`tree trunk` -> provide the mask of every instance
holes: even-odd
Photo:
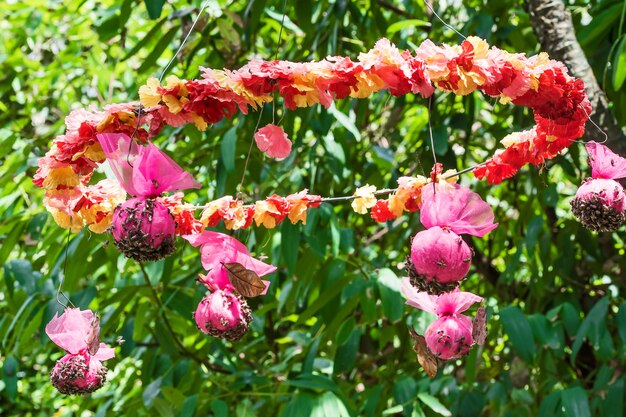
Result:
[[[585,89],[592,106],[592,119],[608,136],[607,144],[616,152],[626,155],[626,137],[609,108],[606,96],[600,87],[586,58],[585,54],[576,38],[573,24],[570,13],[566,10],[562,0],[525,0],[525,4],[529,14],[532,26],[543,50],[547,52],[551,58],[563,62],[573,76],[583,80],[585,84]],[[604,135],[591,123],[587,123],[585,131],[586,140],[604,141]]]

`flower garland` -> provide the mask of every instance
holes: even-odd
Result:
[[[436,45],[427,39],[413,52],[399,50],[386,39],[380,39],[370,51],[360,54],[357,61],[344,57],[330,57],[318,62],[301,63],[254,60],[236,71],[203,68],[203,79],[184,81],[170,75],[163,86],[154,77],[140,88],[141,105],[135,102],[106,106],[103,111],[74,110],[66,118],[66,133],[56,138],[47,154],[38,161],[38,169],[33,181],[37,186],[46,190],[45,205],[59,225],[76,231],[85,226],[98,233],[104,232],[111,222],[113,208],[124,200],[123,191],[108,181],[88,186],[93,170],[106,159],[95,135],[103,133],[124,133],[143,143],[158,134],[164,125],[176,126],[193,123],[201,130],[240,111],[244,114],[273,100],[273,94],[278,92],[289,110],[319,103],[328,108],[333,100],[350,97],[363,98],[385,89],[397,97],[411,92],[428,98],[436,89],[466,95],[478,89],[500,101],[533,108],[536,126],[530,130],[513,133],[502,140],[504,147],[474,171],[475,176],[494,184],[512,176],[527,163],[537,165],[555,156],[583,134],[585,122],[591,110],[582,81],[569,76],[563,64],[550,59],[543,53],[529,58],[493,47],[477,37],[469,37],[459,45]],[[265,126],[254,136],[260,147],[272,156],[283,157],[291,148],[283,134]],[[393,201],[376,203],[372,208],[374,219],[389,219],[401,212]],[[276,136],[280,142],[279,148],[270,148]],[[261,221],[257,224],[272,225],[272,221]]]

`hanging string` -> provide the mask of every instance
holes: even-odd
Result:
[[[453,27],[446,22],[437,14],[432,6],[425,0],[423,0],[425,5],[426,5],[437,19],[445,26],[453,31],[457,34],[464,39],[466,39],[466,36],[465,36],[458,31]]]
[[[602,144],[607,143],[608,139],[608,135],[599,125],[595,123],[582,104],[577,105],[579,106],[588,118],[588,120],[592,125],[596,127],[598,131],[604,135],[604,140],[600,142],[597,143]],[[572,140],[572,142],[579,143],[583,143],[583,144],[587,143],[586,141],[574,140]]]
[[[237,189],[237,199],[240,199],[247,171],[247,167],[250,160],[254,142],[254,135],[250,142],[250,143],[246,159],[244,164],[244,168],[241,181]],[[274,61],[278,58],[279,51],[281,46],[282,32],[284,27],[284,23],[286,14],[286,7],[288,1],[284,0],[283,5],[283,9],[277,44],[276,43],[274,54]],[[254,130],[256,133],[260,124],[262,117],[264,108],[261,104],[261,109]],[[276,123],[275,122],[275,107],[276,99],[272,99],[272,124]],[[284,116],[285,112],[283,111],[279,124]]]
[[[56,295],[56,299],[57,303],[67,309],[69,303],[74,309],[75,307],[69,298],[65,294],[62,290],[62,287],[66,272],[67,268],[68,248],[69,250],[70,237],[71,229],[68,229],[68,231],[65,248],[65,253],[63,269],[61,277],[59,279],[59,284],[57,288]],[[64,297],[68,304],[65,304],[59,299],[59,294]]]
[[[200,18],[207,6],[208,6],[209,0],[206,0],[203,4],[198,14],[194,20],[189,30],[186,34],[184,38],[179,47],[172,57],[165,66],[162,71],[158,79],[160,84],[164,76],[167,71],[171,65],[178,56],[179,55]],[[130,138],[131,139],[131,143],[140,127],[141,123],[141,119],[143,107],[140,102],[137,113],[137,123],[133,132]],[[132,168],[132,166],[129,160],[130,156],[130,146],[129,148],[127,158],[127,162]]]

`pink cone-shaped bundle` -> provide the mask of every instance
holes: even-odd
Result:
[[[199,304],[195,312],[194,316],[196,323],[201,331],[212,336],[219,337],[232,342],[239,341],[248,330],[252,317],[250,309],[246,301],[243,297],[228,290],[217,290],[206,296]]]
[[[471,318],[461,314],[476,302],[481,302],[482,298],[469,292],[453,291],[436,296],[423,292],[418,292],[411,284],[408,278],[403,278],[401,285],[401,290],[407,299],[406,304],[430,313],[436,314],[438,318],[427,327],[425,334],[425,339],[429,350],[436,356],[445,360],[458,358],[466,354],[474,342],[473,337],[473,324]]]
[[[586,144],[593,176],[583,181],[571,203],[572,212],[587,229],[600,232],[617,230],[624,223],[626,206],[625,195],[622,185],[614,180],[626,177],[626,159],[614,153],[606,146],[593,142]]]
[[[91,310],[82,311],[76,308],[67,308],[61,316],[56,315],[46,326],[45,330],[52,341],[67,352],[66,356],[58,360],[51,374],[51,383],[63,394],[81,394],[93,392],[101,387],[106,381],[107,368],[103,366],[101,362],[114,357],[114,350],[98,340],[99,330],[99,322]]]
[[[458,282],[466,275],[470,267],[472,255],[472,251],[464,240],[458,235],[450,230],[436,226],[420,232],[412,240],[409,272],[409,276],[413,285],[420,290],[435,294],[452,290],[458,286]]]
[[[131,198],[118,207],[114,212],[111,229],[116,247],[127,257],[140,261],[152,261],[161,259],[171,254],[175,248],[174,236],[176,224],[173,216],[167,207],[155,199]]]
[[[201,276],[201,281],[206,285],[209,290],[214,291],[221,289],[227,289],[233,292],[234,288],[228,277],[228,272],[224,264],[233,263],[239,263],[244,267],[256,273],[260,277],[271,273],[275,271],[277,267],[265,263],[250,256],[247,247],[236,239],[228,235],[221,233],[209,231],[205,231],[200,234],[189,235],[184,237],[187,240],[195,247],[200,246],[202,265],[207,272],[206,276]],[[263,281],[266,286],[266,292],[270,281]]]
[[[97,137],[106,155],[112,169],[122,186],[133,198],[115,209],[113,219],[112,230],[117,247],[128,257],[139,261],[148,260],[158,260],[174,252],[174,240],[175,222],[167,207],[155,200],[160,194],[188,188],[200,188],[199,184],[174,161],[153,144],[141,146],[124,134],[101,134]]]
[[[459,281],[463,279],[469,270],[472,256],[472,251],[459,235],[466,234],[482,237],[498,225],[494,222],[493,212],[488,204],[481,199],[479,195],[466,188],[456,184],[442,183],[428,184],[422,188],[422,205],[420,209],[420,220],[427,230],[420,232],[413,238],[408,273],[414,286],[420,290],[435,294],[449,291],[457,287]]]
[[[106,377],[108,369],[102,365],[100,361],[86,353],[81,354],[67,354],[57,361],[50,375],[52,385],[60,392],[64,394],[84,394],[93,392],[102,387],[106,381]]]
[[[468,317],[464,315],[441,316],[429,325],[424,336],[429,350],[436,356],[444,360],[457,359],[467,354],[474,342],[472,335],[472,320]]]

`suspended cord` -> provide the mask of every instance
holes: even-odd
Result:
[[[588,118],[588,120],[592,125],[596,127],[598,131],[604,135],[604,139],[602,142],[598,142],[599,144],[603,144],[607,142],[608,138],[608,134],[597,124],[595,123],[591,117],[587,112],[582,104],[579,104],[579,106],[583,111]],[[571,140],[574,142],[579,143],[586,143],[586,141],[575,140]]]
[[[423,0],[425,5],[426,5],[437,19],[445,26],[453,31],[457,34],[464,39],[466,39],[466,37],[449,24],[442,19],[435,11],[433,7],[425,0]]]
[[[68,230],[67,238],[65,248],[65,253],[63,269],[61,277],[59,279],[59,284],[56,293],[56,299],[57,303],[65,308],[68,308],[68,305],[63,303],[59,298],[59,295],[62,295],[68,303],[70,305],[74,308],[75,307],[69,298],[65,294],[62,290],[62,287],[66,272],[67,266],[68,251],[69,247],[71,229]]]

